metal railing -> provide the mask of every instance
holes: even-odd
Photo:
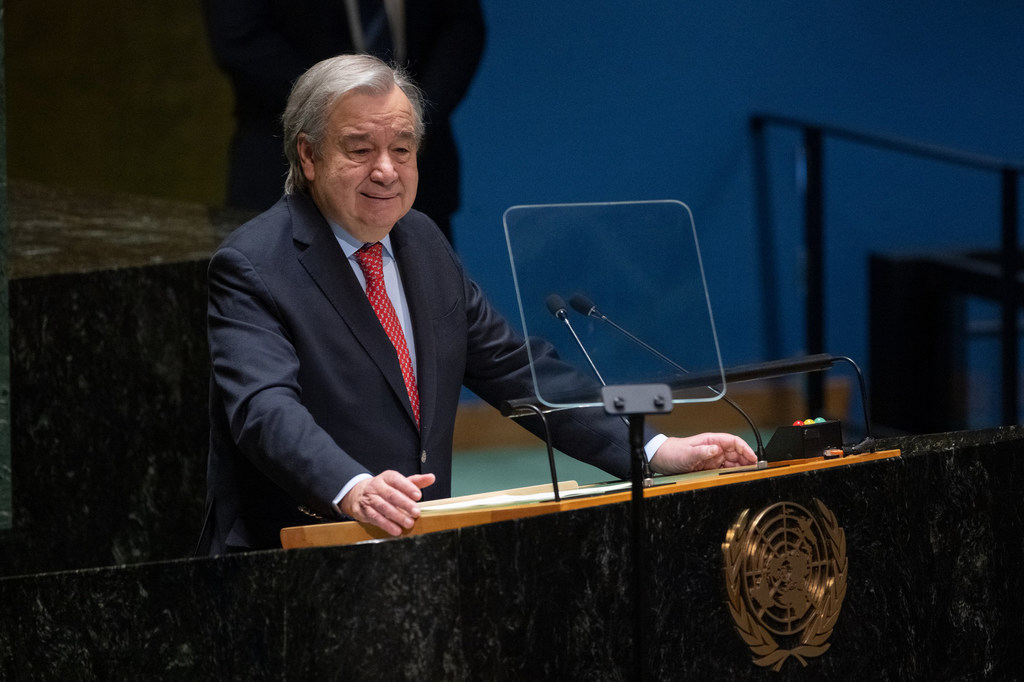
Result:
[[[756,114],[750,117],[750,129],[753,140],[756,204],[762,244],[770,254],[771,210],[766,129],[771,126],[798,130],[802,134],[806,168],[806,189],[804,197],[804,238],[807,251],[805,316],[806,352],[811,355],[825,352],[824,323],[825,316],[824,265],[825,237],[824,148],[826,139],[831,138],[939,162],[998,174],[1001,180],[1000,205],[1000,232],[1001,374],[1001,410],[1003,424],[1016,424],[1018,411],[1018,371],[1017,312],[1022,303],[1019,275],[1022,262],[1018,239],[1019,185],[1024,173],[1024,164],[894,137],[875,135],[778,115]],[[823,377],[819,374],[807,376],[807,400],[810,413],[820,413],[824,403]],[[773,275],[766,272],[762,290],[767,298],[775,292]],[[769,339],[778,316],[769,316]],[[775,306],[774,300],[765,307],[771,311]],[[782,350],[769,348],[769,354]]]

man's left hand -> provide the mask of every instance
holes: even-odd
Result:
[[[670,437],[660,446],[651,460],[651,468],[655,473],[672,474],[756,464],[757,460],[755,453],[747,443],[734,435],[722,433],[705,433],[694,436],[677,438]]]

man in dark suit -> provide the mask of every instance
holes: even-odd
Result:
[[[308,513],[332,520],[352,517],[398,535],[416,522],[419,500],[450,495],[452,436],[462,384],[493,404],[532,394],[527,344],[489,304],[475,283],[468,278],[443,235],[426,215],[411,209],[419,185],[416,156],[423,134],[421,94],[406,76],[371,56],[349,55],[321,61],[296,81],[285,114],[285,151],[291,164],[284,197],[267,211],[234,232],[213,255],[209,272],[209,336],[213,368],[207,520],[199,550],[207,554],[278,546],[281,527],[311,523]],[[618,477],[628,477],[630,465],[626,430],[621,421],[598,410],[562,411],[550,421],[555,446]],[[754,463],[754,452],[741,440],[728,434],[705,434],[688,438],[655,437],[648,445],[651,468],[662,473]],[[551,375],[574,376],[541,341],[531,341],[533,358]]]

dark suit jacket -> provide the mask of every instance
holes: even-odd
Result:
[[[277,204],[230,235],[213,256],[209,271],[209,338],[213,368],[207,519],[199,551],[216,554],[230,549],[278,547],[280,528],[314,522],[298,509],[304,506],[327,518],[338,518],[331,501],[354,475],[394,469],[404,474],[435,473],[438,481],[424,491],[426,500],[450,496],[453,427],[463,383],[491,404],[533,394],[525,342],[493,308],[466,274],[443,235],[427,217],[413,210],[391,230],[392,245],[409,304],[416,344],[422,428],[416,429],[396,355],[328,224],[306,194],[284,196]],[[561,413],[550,421],[556,447],[622,478],[629,475],[627,432],[620,420],[587,410]],[[547,345],[534,341],[534,358],[556,373],[564,370]]]

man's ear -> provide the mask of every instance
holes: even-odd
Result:
[[[304,177],[308,182],[312,182],[315,177],[315,165],[314,163],[316,155],[314,147],[305,133],[300,133],[297,140],[297,150]]]

